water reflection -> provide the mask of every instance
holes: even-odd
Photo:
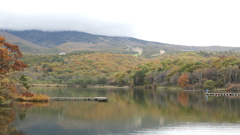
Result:
[[[21,131],[17,131],[15,127],[12,125],[15,119],[15,116],[16,112],[13,107],[0,107],[0,135],[9,135],[7,134],[16,135],[26,135]]]
[[[15,125],[17,129],[22,130],[28,134],[60,134],[58,135],[67,134],[131,134],[129,133],[138,134],[146,134],[151,132],[155,133],[159,133],[164,130],[170,132],[172,128],[180,131],[183,128],[178,128],[182,126],[184,128],[197,128],[193,126],[201,125],[201,124],[210,126],[215,124],[225,126],[221,123],[230,123],[233,125],[239,125],[239,108],[240,98],[236,97],[208,97],[208,101],[201,91],[186,91],[166,90],[112,89],[84,89],[62,88],[37,88],[34,90],[38,93],[43,93],[52,96],[89,96],[103,96],[109,98],[109,102],[105,103],[93,102],[65,101],[54,101],[46,105],[40,105],[23,109],[18,114],[19,117],[15,120]],[[190,127],[187,123],[192,123]]]

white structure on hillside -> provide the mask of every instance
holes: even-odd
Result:
[[[66,53],[65,52],[61,52],[61,53],[58,54],[60,55],[66,55]]]
[[[165,53],[165,50],[160,50],[160,53],[161,55]]]

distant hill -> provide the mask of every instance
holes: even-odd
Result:
[[[20,42],[22,43],[38,49],[46,49],[48,48],[35,44],[34,43],[27,40],[25,40],[13,34],[11,34],[8,32],[4,31],[0,31],[0,35],[4,37],[6,37],[7,42],[11,43],[15,43]]]
[[[87,33],[75,31],[55,31],[49,32],[51,31],[29,30],[22,31],[8,30],[0,30],[0,36],[4,36],[8,42],[16,44],[20,46],[20,48],[23,52],[45,54],[49,54],[58,53],[62,51],[69,53],[70,52],[75,52],[85,50],[103,52],[108,52],[120,54],[137,54],[143,57],[151,57],[160,55],[164,53],[172,53],[184,51],[201,51],[199,50],[206,51],[240,51],[240,47],[224,47],[218,46],[202,47],[178,45],[163,43],[147,41],[142,40],[130,37],[115,37],[99,35],[95,35]]]
[[[48,54],[61,52],[63,50],[61,50],[57,48],[51,48],[51,49],[47,47],[41,46],[39,45],[24,39],[22,39],[22,38],[8,32],[4,31],[1,31],[0,29],[0,36],[1,36],[5,37],[6,41],[12,44],[13,44],[19,45],[21,51],[26,53],[43,54]]]

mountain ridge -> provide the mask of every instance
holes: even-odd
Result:
[[[186,51],[240,51],[240,47],[211,46],[191,46],[179,45],[157,42],[151,41],[147,41],[131,37],[122,37],[112,36],[96,35],[83,32],[75,31],[52,31],[30,30],[19,31],[13,30],[0,30],[0,37],[4,33],[8,42],[13,43],[17,43],[21,48],[22,44],[27,46],[34,48],[39,49],[39,51],[49,49],[53,50],[52,53],[56,53],[60,51],[68,52],[73,52],[85,50],[94,51],[115,53],[122,54],[136,54],[136,52],[143,57],[148,57],[157,56],[161,51],[167,53],[172,53]],[[142,54],[133,49],[138,48],[142,49]]]
[[[17,42],[21,42],[29,45],[30,46],[41,49],[45,49],[47,48],[38,45],[31,42],[18,37],[18,36],[11,34],[7,32],[3,31],[0,30],[0,35],[4,37],[6,37],[6,41],[13,44]]]

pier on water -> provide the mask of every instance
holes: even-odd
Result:
[[[205,95],[212,96],[240,96],[240,93],[204,93]]]
[[[53,101],[93,101],[104,102],[108,102],[108,98],[106,97],[50,97],[50,100]]]

